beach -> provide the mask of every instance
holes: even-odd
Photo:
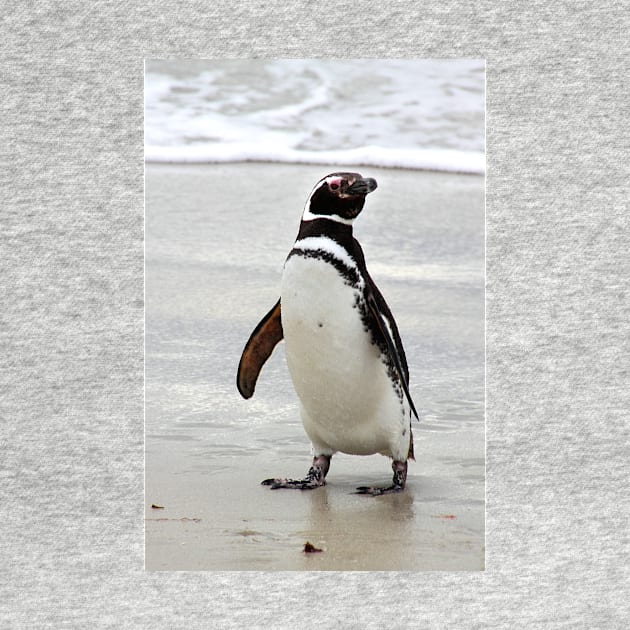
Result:
[[[326,487],[311,491],[270,490],[259,481],[275,476],[302,477],[312,458],[280,344],[262,371],[253,398],[243,401],[235,387],[236,370],[243,346],[256,324],[278,298],[282,265],[296,235],[303,204],[315,182],[329,171],[318,165],[255,163],[175,165],[149,163],[146,167],[146,563],[147,570],[480,570],[484,568],[485,518],[484,329],[484,178],[474,175],[366,167],[353,168],[379,182],[355,225],[355,235],[363,245],[369,271],[385,296],[397,320],[410,368],[410,389],[421,419],[413,425],[416,460],[411,462],[405,492],[375,498],[352,494],[357,486],[390,483],[390,461],[382,456],[334,455]],[[307,541],[322,552],[304,553]]]

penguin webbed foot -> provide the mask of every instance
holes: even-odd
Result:
[[[307,476],[303,479],[294,480],[296,479],[272,478],[261,481],[261,485],[266,485],[270,486],[272,490],[283,488],[305,490],[309,490],[321,487],[325,483],[319,483]]]
[[[400,492],[404,490],[403,486],[393,485],[388,487],[375,487],[365,486],[357,487],[355,494],[367,495],[372,496],[380,496],[386,494],[390,494]]]
[[[406,484],[407,470],[407,461],[402,462],[394,460],[392,464],[392,468],[394,472],[392,483],[392,485],[387,487],[382,487],[362,486],[357,488],[355,494],[358,494],[372,496],[381,496],[385,494],[391,494],[400,492],[404,490]]]
[[[310,490],[318,488],[325,485],[325,478],[329,468],[331,456],[321,455],[314,457],[312,465],[304,479],[297,479],[273,478],[262,480],[261,485],[269,485],[271,490],[280,489],[289,489]]]

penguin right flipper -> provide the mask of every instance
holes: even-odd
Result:
[[[378,306],[373,288],[371,286],[366,292],[366,300],[368,308],[379,331],[386,344],[390,358],[393,362],[396,373],[412,412],[416,419],[419,419],[418,415],[409,391],[407,375],[408,371],[404,369],[398,349],[387,328],[381,310]]]
[[[283,332],[281,320],[281,314],[280,299],[255,328],[245,346],[239,363],[237,375],[237,387],[241,395],[246,399],[250,398],[254,392],[257,379],[262,367],[271,354],[276,345],[283,339]]]
[[[392,362],[407,401],[414,416],[419,419],[417,412],[409,391],[409,371],[403,346],[395,320],[384,298],[368,272],[362,248],[357,239],[352,240],[352,255],[358,266],[366,282],[364,298],[370,315],[380,337],[385,343],[389,357]],[[413,450],[411,446],[410,453],[413,458]]]

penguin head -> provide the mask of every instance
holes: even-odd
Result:
[[[350,222],[357,217],[363,208],[366,195],[376,189],[378,183],[372,178],[363,178],[359,173],[343,172],[336,172],[326,176],[317,183],[306,204],[304,218],[323,218],[340,219],[344,222]]]

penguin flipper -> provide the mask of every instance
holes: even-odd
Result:
[[[280,299],[276,303],[255,328],[245,346],[239,363],[237,375],[237,387],[241,395],[246,399],[250,398],[254,393],[256,382],[262,367],[273,351],[275,347],[283,338],[283,332],[281,320],[281,314]]]
[[[366,301],[370,312],[386,344],[388,352],[393,362],[397,375],[414,416],[419,420],[419,418],[410,394],[405,371],[402,366],[399,353],[393,340],[379,308],[374,294],[370,289],[366,293]]]

